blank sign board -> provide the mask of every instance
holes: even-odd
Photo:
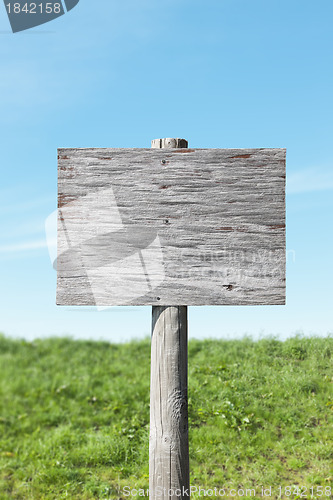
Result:
[[[285,304],[285,149],[59,149],[59,167],[57,289],[57,304],[62,305],[232,305]]]

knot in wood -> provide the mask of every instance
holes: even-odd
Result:
[[[187,389],[179,390],[175,390],[168,396],[168,405],[171,411],[171,415],[174,425],[177,425],[182,433],[184,430],[184,421],[186,421],[186,428],[187,426],[187,417],[188,413],[187,398]]]

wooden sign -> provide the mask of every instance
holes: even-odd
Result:
[[[58,305],[230,305],[285,304],[285,149],[59,149],[59,163],[57,301]]]

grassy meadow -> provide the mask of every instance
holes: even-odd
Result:
[[[61,339],[37,340],[33,342],[12,340],[0,335],[0,500],[59,499],[125,499],[123,487],[148,488],[149,384],[150,360],[150,340],[119,344]],[[333,498],[328,494],[333,485],[333,338],[306,338],[296,337],[283,342],[273,339],[264,339],[256,342],[249,339],[227,341],[221,340],[189,341],[189,407],[191,484],[206,488],[257,488],[272,486],[272,498],[279,498],[278,487],[297,485],[315,489],[302,497],[295,492],[281,498]]]

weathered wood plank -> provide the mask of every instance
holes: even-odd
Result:
[[[59,149],[58,281],[56,302],[61,305],[180,305],[285,304],[285,149],[176,149]]]

